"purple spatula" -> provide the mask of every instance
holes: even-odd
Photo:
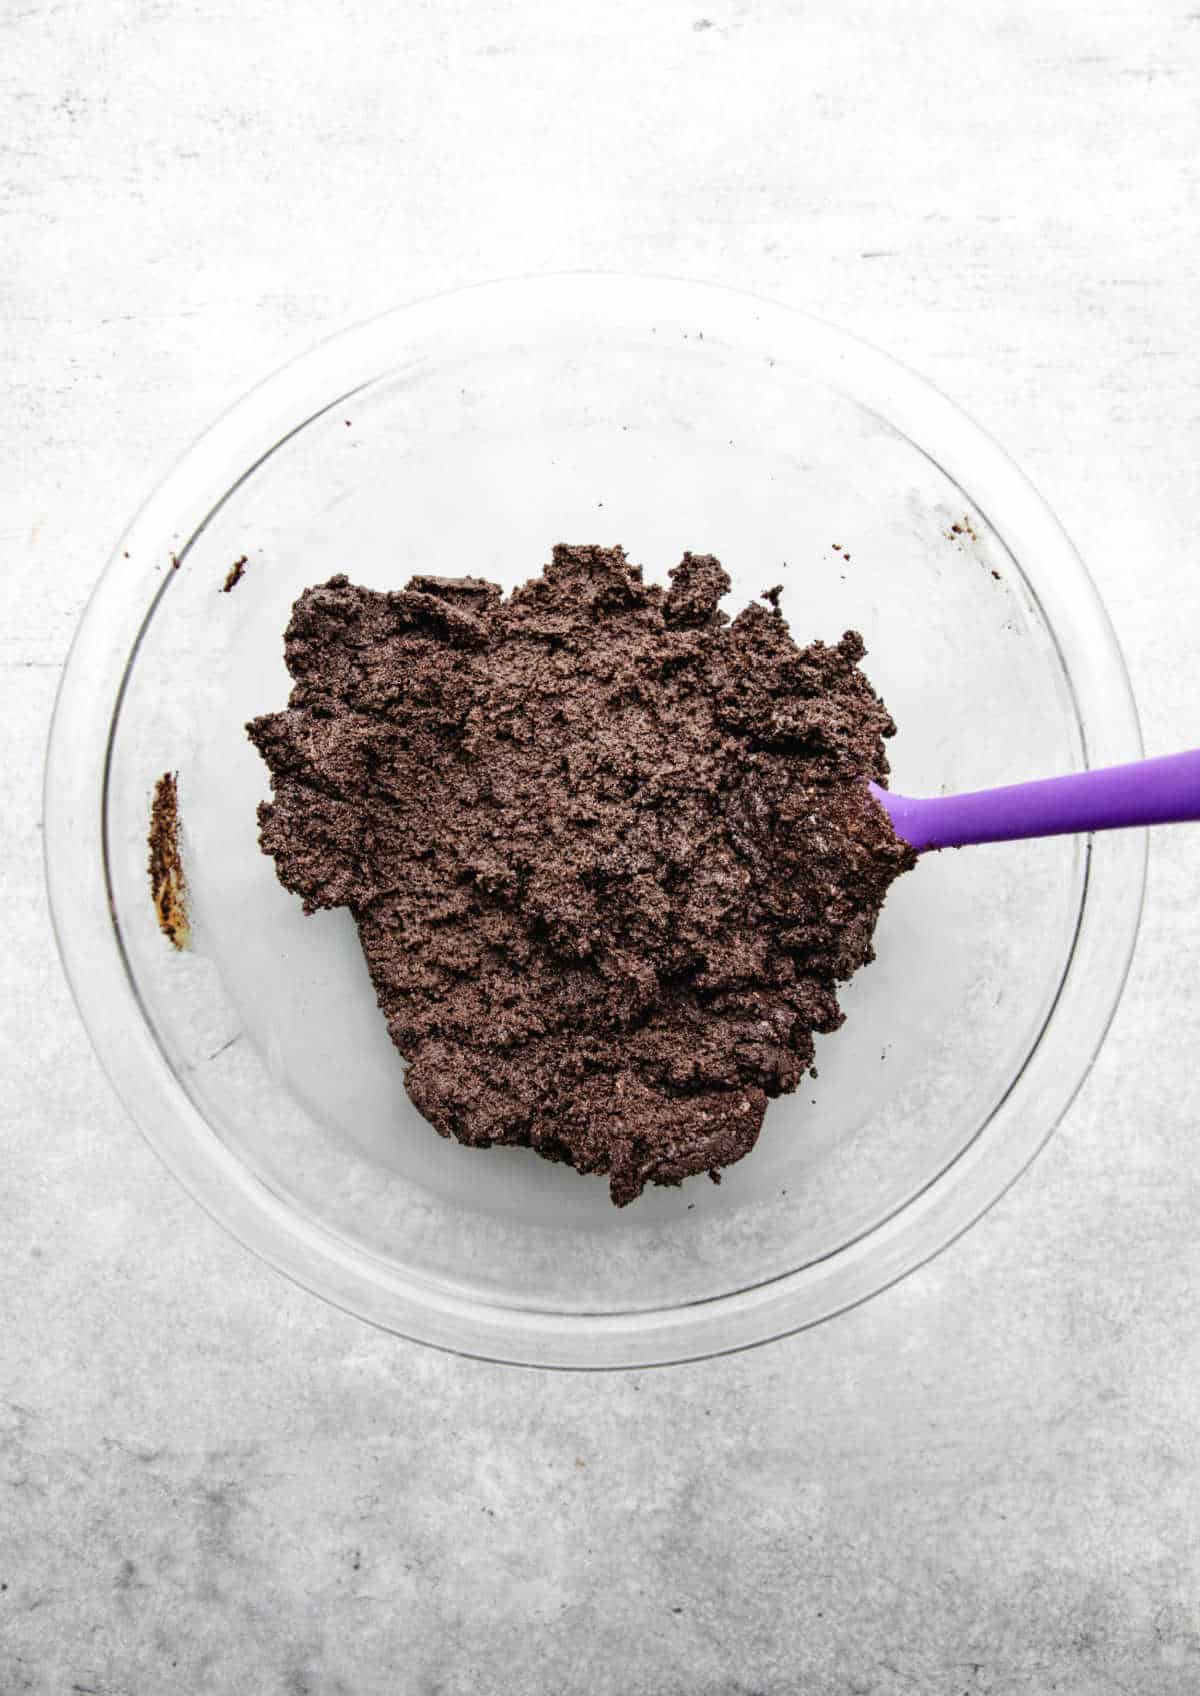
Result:
[[[897,835],[920,851],[972,844],[1175,822],[1200,820],[1200,749],[1174,755],[988,790],[924,799],[906,798],[871,784],[871,791],[887,812]]]

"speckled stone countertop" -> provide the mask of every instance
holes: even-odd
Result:
[[[1152,751],[1200,743],[1200,575],[1194,531],[1200,485],[1196,374],[1198,13],[1163,0],[803,7],[777,0],[546,5],[530,0],[332,6],[81,0],[0,8],[0,233],[0,490],[7,615],[0,623],[3,759],[3,1338],[0,1361],[0,1693],[365,1696],[848,1696],[1188,1694],[1200,1687],[1200,1162],[1193,1136],[1200,1113],[1200,830],[1155,837],[1144,931],[1125,1001],[1090,1081],[1034,1168],[968,1237],[897,1289],[818,1331],[737,1358],[643,1375],[551,1376],[462,1362],[378,1334],[294,1289],[222,1235],[166,1175],[114,1100],[88,1049],[55,959],[41,887],[39,785],[48,714],[71,629],[111,543],[142,496],[202,425],[263,373],[334,329],[404,299],[489,275],[596,265],[698,276],[813,307],[889,348],[950,392],[1010,449],[1064,520],[1101,587],[1127,652]]]

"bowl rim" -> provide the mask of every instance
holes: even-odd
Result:
[[[1131,686],[1115,633],[1086,569],[1050,508],[996,442],[927,381],[873,345],[813,314],[723,286],[659,276],[569,272],[486,282],[418,299],[334,335],[274,372],[230,408],[175,463],[119,540],[85,608],[63,669],[51,724],[43,788],[45,870],[54,932],[70,987],[98,1059],[135,1123],[188,1192],[241,1242],[302,1286],[383,1329],[456,1353],[514,1364],[575,1369],[663,1365],[739,1351],[817,1324],[887,1288],[944,1249],[1000,1198],[1043,1147],[1089,1073],[1118,1004],[1132,958],[1144,896],[1147,838],[1143,830],[1092,838],[1087,847],[1077,927],[1057,995],[1024,1066],[970,1143],[903,1208],[824,1259],[756,1286],[671,1307],[616,1314],[581,1314],[504,1306],[411,1279],[302,1218],[223,1146],[177,1081],[149,1026],[127,964],[105,872],[108,768],[128,671],[169,576],[160,575],[168,544],[180,558],[242,481],[293,434],[420,349],[489,337],[651,322],[665,334],[777,346],[896,428],[984,513],[1040,607],[1073,695],[1086,765],[1140,758],[1142,742]],[[217,504],[195,493],[215,486],[225,490]]]

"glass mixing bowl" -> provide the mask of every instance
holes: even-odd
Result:
[[[1025,1167],[1075,1093],[1102,1039],[1131,957],[1143,890],[1143,834],[1003,845],[929,856],[888,897],[873,963],[844,990],[845,1028],[818,1041],[819,1080],[770,1106],[758,1148],[716,1187],[703,1177],[614,1211],[605,1184],[518,1150],[471,1151],[440,1139],[411,1107],[345,911],[305,917],[257,848],[255,807],[268,785],[243,723],[287,698],[281,636],[296,594],[339,570],[372,587],[399,587],[413,572],[484,575],[510,587],[538,571],[556,541],[620,543],[660,581],[685,549],[717,553],[733,578],[732,609],[782,581],[783,610],[799,640],[864,632],[868,673],[894,713],[893,787],[916,794],[990,785],[1139,756],[1137,718],[1114,635],[1076,554],[1046,506],[1000,450],[950,403],[888,357],[823,322],[732,291],[662,280],[574,276],[488,285],[418,303],[337,337],[269,379],[200,440],[144,508],[116,550],[84,617],[61,686],[45,780],[48,877],[60,949],[95,1048],[136,1122],[192,1194],[240,1239],[305,1286],[366,1319],[432,1345],[515,1362],[577,1367],[655,1364],[740,1348],[827,1318],[910,1271],[973,1221]],[[146,872],[150,795],[161,773],[177,772],[193,945],[176,953],[157,927]],[[246,555],[243,581],[220,593],[233,561]]]

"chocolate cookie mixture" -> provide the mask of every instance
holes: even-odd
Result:
[[[614,1203],[740,1159],[755,1145],[768,1099],[795,1089],[813,1060],[813,1035],[841,1024],[835,985],[872,957],[871,932],[890,882],[914,862],[865,786],[887,774],[882,742],[896,727],[857,665],[865,650],[858,634],[798,649],[777,609],[752,604],[730,622],[717,606],[730,581],[716,558],[686,554],[667,590],[647,585],[620,548],[558,546],[543,573],[507,598],[488,581],[414,576],[403,592],[376,593],[338,576],[300,596],[285,637],[291,704],[247,727],[270,769],[275,800],[260,807],[261,845],[306,908],[349,907],[415,1105],[440,1133],[476,1147],[520,1143],[585,1172],[608,1173]]]
[[[167,771],[156,782],[151,805],[151,819],[148,840],[148,870],[152,896],[160,929],[177,950],[187,950],[190,940],[187,889],[180,846],[180,827],[177,774]]]

